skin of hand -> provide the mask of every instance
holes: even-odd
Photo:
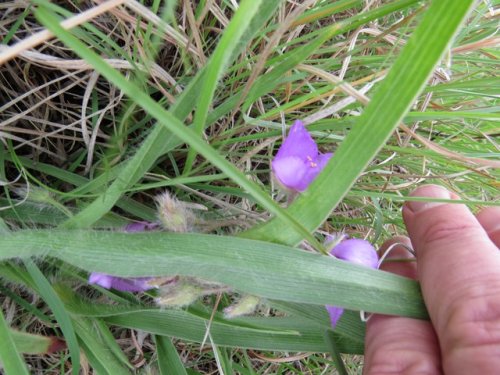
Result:
[[[424,300],[430,315],[430,322],[402,317],[375,315],[368,321],[365,345],[365,363],[363,375],[402,374],[450,375],[473,374],[500,374],[500,207],[489,207],[474,216],[464,204],[409,201],[403,207],[403,217],[410,238],[398,237],[385,243],[382,250],[395,243],[405,243],[416,251],[416,262],[385,262],[381,269],[419,280]],[[451,199],[460,199],[456,195],[437,185],[424,185],[414,191],[410,196]],[[396,245],[389,258],[411,258],[410,253]]]

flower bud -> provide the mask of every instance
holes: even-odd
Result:
[[[159,225],[157,223],[153,223],[145,221],[140,221],[142,222],[133,222],[126,225],[124,229],[125,232],[133,233],[134,232],[140,232],[149,231],[157,229]]]
[[[260,302],[260,298],[252,295],[244,295],[240,300],[228,307],[224,309],[224,316],[228,319],[239,317],[245,315],[252,314],[257,308]]]
[[[55,201],[52,195],[48,190],[35,186],[23,187],[14,189],[14,192],[21,197],[28,200],[32,202],[48,204],[52,205]]]
[[[160,291],[159,296],[155,300],[157,304],[163,307],[180,307],[187,306],[193,303],[200,297],[204,295],[203,289],[198,286],[190,283],[184,279],[176,283],[165,285],[158,290]]]
[[[165,192],[156,198],[159,219],[164,228],[172,232],[184,233],[190,231],[194,221],[194,216],[190,210],[186,206],[186,205],[170,195],[168,192]]]

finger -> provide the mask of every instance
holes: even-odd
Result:
[[[490,238],[497,247],[500,247],[500,207],[489,207],[479,212],[476,216],[477,219],[488,234]]]
[[[439,345],[434,331],[430,322],[408,318],[374,314],[368,322],[365,343],[365,355],[364,374],[425,374],[430,375],[441,374]],[[395,246],[382,266],[381,269],[404,276],[415,278],[417,270],[415,262],[408,262],[414,257],[402,246]],[[384,251],[397,242],[412,247],[408,237],[396,237],[384,244],[380,251]],[[396,258],[400,261],[390,261]]]
[[[496,245],[492,242],[479,222],[465,205],[428,202],[408,202],[403,209],[403,216],[414,247],[416,249],[418,274],[424,298],[432,321],[440,342],[444,372],[451,374],[464,374],[468,373],[489,374],[497,374],[500,363],[500,254]],[[438,186],[429,185],[418,188],[412,195],[423,197],[457,199],[457,196]]]

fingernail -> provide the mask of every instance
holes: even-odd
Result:
[[[451,195],[449,191],[443,187],[436,185],[425,185],[418,188],[409,195],[415,197],[437,198],[440,199],[451,199]],[[410,201],[406,203],[406,207],[414,213],[426,210],[430,208],[444,204],[444,202],[434,202],[414,201]]]

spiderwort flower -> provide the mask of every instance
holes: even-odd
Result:
[[[368,241],[360,239],[346,239],[336,245],[330,252],[331,255],[339,259],[364,266],[376,269],[378,266],[378,256],[375,249]],[[343,308],[330,305],[325,306],[329,314],[332,327],[335,327],[344,310]]]
[[[326,165],[333,153],[319,153],[317,145],[301,121],[297,120],[291,128],[287,137],[282,144],[271,164],[273,172],[280,183],[286,188],[292,191],[303,192],[321,171]]]
[[[148,283],[155,278],[149,277],[124,278],[96,272],[92,272],[89,277],[88,284],[94,284],[110,290],[111,288],[122,291],[135,292],[142,292],[153,288],[154,286]],[[124,227],[124,232],[141,232],[157,229],[159,224],[147,222],[137,222],[135,223],[131,223]]]

